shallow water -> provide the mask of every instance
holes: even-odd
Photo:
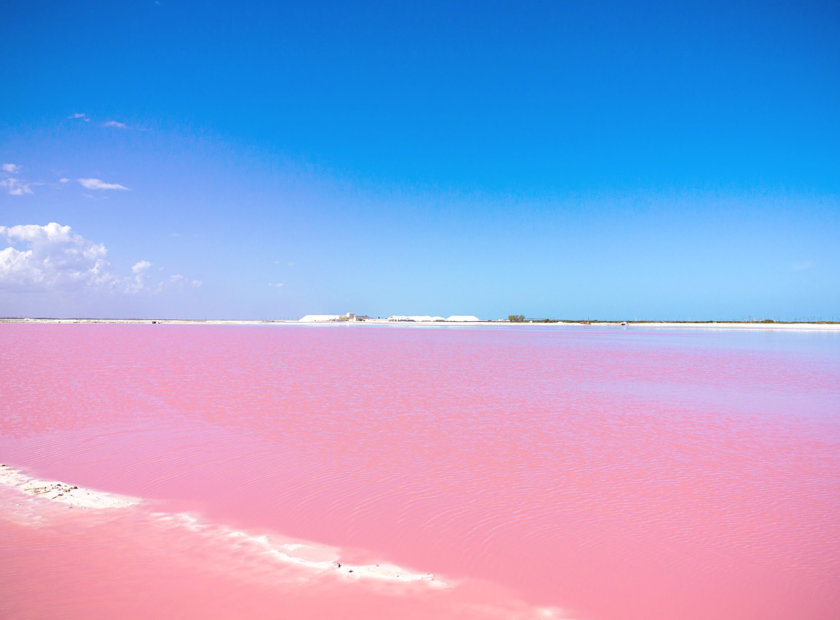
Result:
[[[840,334],[561,327],[251,327],[143,325],[1,325],[0,460],[35,476],[142,498],[138,507],[109,512],[74,510],[0,488],[0,617],[129,617],[166,616],[500,618],[837,618],[840,604]],[[419,574],[434,573],[436,585],[361,579],[277,561],[275,549],[285,541],[306,541],[320,558],[350,566],[390,563]]]

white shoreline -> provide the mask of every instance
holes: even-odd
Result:
[[[532,322],[511,322],[503,320],[493,320],[470,322],[438,321],[434,322],[397,322],[384,319],[369,319],[361,321],[315,322],[301,322],[297,320],[238,320],[158,319],[94,319],[54,318],[0,318],[0,324],[68,324],[183,325],[275,326],[328,327],[350,327],[381,326],[419,328],[442,327],[486,326],[518,328],[539,327],[621,327],[625,329],[654,328],[664,328],[714,330],[783,331],[817,331],[840,332],[840,323],[818,323],[776,322],[772,323],[752,322],[639,322],[607,321],[588,322],[582,321]]]
[[[0,484],[12,487],[28,495],[66,504],[72,507],[92,509],[113,509],[130,507],[138,504],[142,501],[137,498],[104,492],[56,481],[50,481],[33,478],[16,469],[4,464],[0,464]]]
[[[237,545],[249,547],[256,553],[268,557],[281,564],[295,566],[317,574],[326,575],[333,574],[352,581],[369,580],[397,583],[417,583],[436,588],[443,588],[451,585],[430,573],[421,573],[388,563],[360,564],[349,564],[341,560],[340,549],[319,543],[283,539],[266,535],[258,535],[230,528],[227,526],[202,522],[198,517],[187,513],[153,513],[152,515],[158,522],[184,528],[192,532]]]
[[[312,542],[286,539],[282,542],[267,535],[257,535],[234,529],[222,524],[211,524],[203,522],[196,516],[186,513],[153,512],[148,515],[157,523],[186,529],[191,532],[224,541],[247,545],[256,553],[270,557],[281,564],[293,566],[318,574],[334,574],[348,580],[358,581],[365,580],[409,584],[414,583],[436,588],[444,588],[451,585],[432,574],[413,571],[390,563],[360,564],[350,564],[343,562],[338,548]],[[63,504],[70,508],[101,510],[125,509],[143,504],[142,499],[105,492],[57,481],[49,481],[32,477],[6,464],[0,464],[0,484],[35,498]]]

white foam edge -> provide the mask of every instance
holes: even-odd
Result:
[[[200,533],[245,545],[281,564],[293,566],[321,574],[333,574],[349,580],[371,580],[395,583],[415,583],[437,588],[448,588],[450,584],[431,573],[423,573],[388,563],[359,564],[342,562],[338,548],[311,542],[293,541],[282,542],[267,535],[257,535],[223,526],[204,523],[197,517],[188,513],[152,513],[153,517],[162,522],[167,522]],[[321,559],[312,559],[313,556]]]
[[[159,522],[171,524],[198,532],[246,544],[282,564],[294,566],[323,574],[335,574],[350,580],[372,580],[395,583],[419,583],[434,587],[446,587],[450,585],[430,573],[416,572],[390,563],[360,564],[349,564],[342,561],[337,549],[326,545],[301,541],[281,542],[273,540],[268,535],[256,535],[224,526],[207,524],[192,514],[155,512],[151,516]],[[131,507],[142,503],[139,498],[105,492],[57,481],[50,481],[36,478],[5,464],[0,464],[0,483],[31,496],[62,503],[72,507],[91,509],[115,509]],[[320,557],[325,559],[312,559],[306,555]]]
[[[139,504],[142,501],[138,498],[105,492],[57,481],[49,481],[32,477],[21,471],[4,464],[0,464],[0,484],[15,488],[26,494],[66,504],[75,507],[91,509],[112,509],[123,508]]]

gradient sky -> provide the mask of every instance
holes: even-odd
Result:
[[[296,318],[305,313],[470,314],[495,319],[512,313],[555,318],[840,320],[840,11],[835,3],[767,2],[304,2],[297,5],[210,1],[32,2],[5,4],[0,29],[3,76],[0,84],[0,316],[170,317],[256,319]]]

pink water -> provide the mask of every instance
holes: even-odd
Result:
[[[606,328],[524,328],[258,327],[254,326],[0,325],[0,460],[35,476],[143,498],[141,506],[107,512],[69,509],[0,488],[0,618],[167,617],[366,618],[840,618],[840,333],[729,332]],[[447,587],[355,581],[278,566],[252,545],[230,543],[229,531],[331,545],[346,562],[386,562],[435,575]],[[201,531],[166,525],[159,515],[191,515],[205,524]]]

